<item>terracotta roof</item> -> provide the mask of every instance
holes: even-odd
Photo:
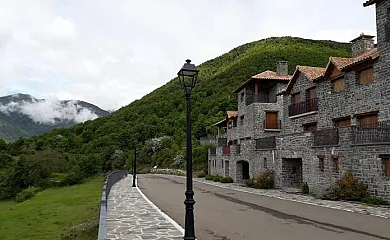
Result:
[[[373,60],[379,57],[379,52],[377,48],[372,49],[356,57],[352,58],[352,61],[351,61],[347,64],[340,68],[340,70],[345,70],[348,68],[358,64],[365,61],[369,60]]]
[[[282,80],[289,81],[291,79],[291,75],[279,75],[278,73],[271,71],[265,71],[263,72],[258,74],[251,77],[251,79],[259,79],[276,80]]]
[[[311,81],[313,81],[323,76],[324,72],[325,72],[325,68],[316,67],[304,66],[297,66],[295,71],[286,89],[279,93],[279,95],[288,92],[290,92],[297,79],[298,78],[300,73],[304,74],[307,79]]]
[[[318,78],[322,77],[325,71],[325,68],[318,67],[302,66],[297,66],[297,70],[298,70],[304,74],[308,79],[312,81]]]
[[[229,119],[234,117],[238,117],[238,111],[227,111],[227,119]]]
[[[275,72],[271,71],[268,70],[260,73],[253,76],[245,82],[239,87],[233,91],[235,93],[241,90],[242,89],[249,83],[253,80],[255,79],[264,80],[269,80],[282,81],[286,81],[286,82],[290,80],[292,76],[290,75],[280,75]]]
[[[369,0],[364,3],[363,4],[364,8],[365,7],[369,6],[378,2],[378,0]]]

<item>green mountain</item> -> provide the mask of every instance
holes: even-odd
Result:
[[[85,102],[76,100],[72,101],[68,100],[62,101],[47,101],[44,99],[37,99],[30,95],[26,94],[15,94],[6,96],[0,97],[0,138],[1,138],[7,141],[14,141],[21,137],[29,137],[43,134],[44,133],[56,128],[63,128],[75,125],[84,118],[89,119],[95,118],[108,115],[110,113],[92,104]]]
[[[27,139],[21,139],[9,145],[7,151],[14,155],[24,154],[29,155],[33,152],[41,151],[45,149],[53,149],[64,157],[67,164],[80,167],[81,171],[90,174],[106,171],[116,168],[122,168],[124,164],[131,164],[132,150],[137,140],[140,149],[139,160],[141,167],[157,165],[162,166],[170,166],[174,164],[182,167],[185,144],[185,108],[184,93],[179,84],[178,79],[174,78],[166,84],[140,99],[135,101],[128,105],[105,117],[90,121],[65,129],[57,129],[38,137],[34,137]],[[350,56],[350,44],[329,41],[320,41],[289,37],[278,37],[252,42],[235,48],[229,52],[198,66],[200,71],[199,82],[193,91],[192,98],[192,111],[194,146],[194,167],[200,169],[206,166],[206,149],[199,146],[198,138],[210,134],[215,134],[215,130],[212,124],[223,118],[225,111],[236,109],[237,97],[232,91],[251,76],[266,70],[275,70],[275,63],[280,60],[287,60],[289,64],[289,72],[293,73],[296,65],[304,65],[325,67],[330,56],[339,56],[346,57]]]

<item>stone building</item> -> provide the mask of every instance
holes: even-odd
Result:
[[[364,6],[376,5],[377,45],[374,44],[374,37],[362,34],[351,42],[352,58],[330,57],[326,68],[298,66],[292,76],[288,75],[288,63],[284,61],[277,62],[277,72],[266,71],[252,77],[234,91],[238,96],[238,112],[228,112],[225,119],[216,124],[219,130],[215,149],[209,149],[209,170],[211,174],[230,176],[237,182],[256,176],[263,169],[274,169],[277,187],[299,187],[302,183],[307,182],[312,193],[319,195],[347,171],[352,171],[359,179],[367,185],[370,193],[390,200],[390,0],[371,0],[364,3]]]

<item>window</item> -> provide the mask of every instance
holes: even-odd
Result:
[[[267,158],[264,158],[264,169],[265,169],[269,168],[267,166]]]
[[[334,125],[336,128],[341,127],[347,127],[351,126],[351,122],[350,118],[344,118],[346,119],[342,119],[334,120]]]
[[[311,123],[305,124],[303,125],[304,131],[311,132],[313,132],[317,130],[317,123],[313,122],[315,123]]]
[[[332,91],[335,92],[340,92],[345,90],[345,80],[344,78],[341,78],[337,79],[333,81],[332,82]]]
[[[276,112],[266,112],[265,127],[265,129],[279,129],[278,122],[278,113]]]
[[[300,102],[300,93],[296,93],[291,95],[292,96],[291,100],[292,104],[295,104]]]
[[[244,92],[242,92],[240,98],[241,102],[244,102]]]
[[[373,82],[373,67],[366,69],[358,72],[358,80],[359,84],[360,84],[364,85],[369,84]]]
[[[240,125],[245,125],[245,122],[244,115],[240,117]]]
[[[316,98],[316,88],[314,87],[307,90],[307,99],[312,99]]]
[[[223,160],[221,160],[221,166],[223,169],[224,165]]]
[[[388,177],[390,177],[390,158],[385,158],[383,159],[384,169],[384,175]]]
[[[335,173],[339,173],[339,159],[337,158],[333,158],[333,170]]]
[[[369,115],[358,117],[359,125],[367,127],[377,127],[378,125],[378,115],[376,114],[371,114]]]
[[[237,118],[234,118],[233,121],[233,127],[237,127]]]
[[[324,172],[324,158],[319,158],[319,170],[322,172]]]

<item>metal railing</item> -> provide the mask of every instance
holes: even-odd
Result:
[[[276,100],[276,96],[274,97],[268,94],[259,94],[258,96],[254,95],[251,95],[246,98],[246,104],[247,106],[253,103],[276,103],[277,99]]]
[[[356,144],[373,143],[377,143],[390,142],[390,121],[385,121],[387,122],[381,122],[368,125],[352,126],[353,139],[353,143]]]
[[[274,136],[270,136],[272,137],[260,138],[255,140],[256,142],[256,149],[275,149],[276,147],[276,137]]]
[[[128,172],[124,170],[119,170],[111,173],[106,179],[104,185],[102,189],[102,196],[100,204],[100,214],[99,223],[98,240],[106,240],[107,238],[107,202],[110,191],[113,185],[117,182],[123,178],[123,176],[127,176]]]
[[[293,104],[289,105],[288,109],[289,111],[289,116],[292,116],[301,114],[318,110],[317,98],[311,98],[313,99],[308,99],[308,100]]]
[[[314,146],[319,146],[334,145],[338,145],[339,141],[339,135],[338,128],[334,128],[330,129],[324,129],[318,130],[313,132],[314,136]]]
[[[281,129],[281,120],[272,121],[268,120],[264,120],[263,123],[264,130],[265,129]]]

